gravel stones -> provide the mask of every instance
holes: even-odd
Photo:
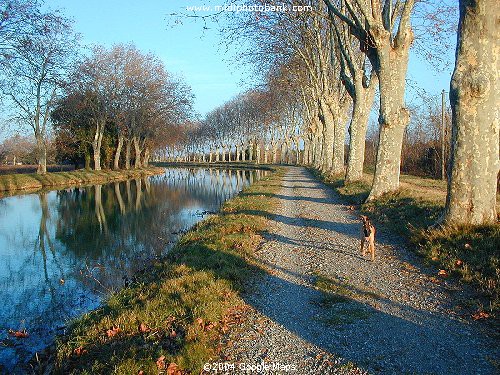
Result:
[[[454,308],[458,299],[468,298],[466,288],[455,286],[452,281],[438,280],[396,236],[383,230],[378,230],[376,238],[376,258],[372,263],[368,256],[362,257],[359,250],[361,224],[355,212],[351,211],[331,189],[314,178],[305,168],[290,167],[282,182],[282,189],[277,196],[280,201],[278,210],[271,215],[271,225],[265,241],[256,255],[269,272],[265,276],[253,280],[245,299],[250,307],[243,325],[229,333],[223,340],[222,360],[235,364],[235,368],[221,373],[241,373],[358,374],[373,373],[492,374],[497,372],[491,361],[499,358],[498,342],[483,332],[484,328],[481,324],[462,317]],[[325,293],[318,289],[318,280],[324,280],[333,293]]]

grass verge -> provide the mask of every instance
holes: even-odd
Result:
[[[432,229],[428,227],[436,222],[444,207],[446,194],[446,182],[412,176],[401,176],[401,189],[395,193],[387,194],[372,202],[363,203],[369,193],[372,175],[365,175],[361,181],[345,184],[342,177],[325,175],[313,170],[316,175],[335,189],[348,203],[357,207],[363,213],[368,214],[376,224],[388,228],[406,239],[414,250],[425,259],[426,263],[445,270],[447,274],[456,276],[462,281],[473,284],[487,299],[486,303],[480,302],[478,308],[487,310],[498,318],[500,306],[500,225],[468,226],[447,227]]]
[[[84,315],[72,323],[67,334],[57,340],[55,348],[43,369],[62,374],[88,374],[103,373],[126,374],[155,374],[162,372],[172,374],[199,373],[204,363],[217,356],[217,344],[221,335],[239,321],[244,304],[239,295],[246,279],[262,271],[252,256],[261,241],[261,233],[266,230],[267,220],[263,217],[247,213],[272,208],[276,204],[272,194],[278,190],[283,171],[278,171],[249,187],[238,196],[225,203],[220,213],[201,222],[183,237],[167,257],[137,275],[135,282],[113,295],[98,309]]]
[[[37,191],[44,188],[60,186],[67,186],[85,184],[104,183],[112,181],[118,181],[150,175],[163,173],[164,169],[156,167],[150,167],[138,169],[122,170],[117,171],[113,170],[106,170],[96,171],[83,169],[74,171],[64,172],[54,172],[43,175],[39,175],[35,173],[27,174],[14,174],[0,175],[0,197],[7,195],[17,194],[21,191]]]

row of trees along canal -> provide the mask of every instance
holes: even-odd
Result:
[[[207,115],[205,120],[192,127],[178,146],[184,159],[189,155],[199,161],[240,160],[253,160],[259,163],[276,162],[279,153],[282,161],[290,161],[291,150],[295,150],[294,160],[333,174],[344,174],[346,183],[362,178],[367,124],[378,91],[378,145],[373,183],[368,201],[399,189],[402,148],[405,131],[410,121],[410,112],[405,104],[406,79],[410,48],[415,45],[430,50],[430,42],[449,26],[456,31],[457,25],[448,25],[454,9],[439,1],[424,2],[391,0],[313,0],[303,1],[287,0],[282,2],[290,7],[310,5],[310,9],[300,12],[249,12],[231,13],[228,28],[224,30],[226,39],[243,41],[243,57],[266,73],[264,86],[241,95]],[[499,170],[499,109],[497,93],[500,89],[499,62],[499,2],[495,0],[472,1],[459,1],[458,39],[455,70],[451,82],[452,131],[445,220],[452,223],[484,223],[497,221],[496,206],[497,177]],[[430,31],[431,39],[417,34]],[[346,153],[346,127],[348,127],[348,145]],[[273,6],[271,0],[258,3]],[[418,20],[419,29],[411,25]]]
[[[59,161],[85,162],[85,166],[99,170],[103,167],[114,169],[147,166],[152,149],[161,147],[177,133],[173,129],[191,118],[193,96],[189,87],[181,80],[169,74],[159,59],[153,55],[142,53],[132,45],[118,45],[108,49],[96,46],[85,56],[77,54],[85,48],[80,48],[78,37],[73,33],[70,20],[64,17],[58,12],[43,11],[38,0],[9,0],[0,4],[0,79],[1,97],[10,107],[7,111],[12,114],[13,123],[31,126],[36,142],[36,156],[38,164],[38,173],[46,173],[48,147],[55,146]]]

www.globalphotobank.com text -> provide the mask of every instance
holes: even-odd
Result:
[[[205,12],[272,12],[291,12],[311,11],[313,10],[312,6],[308,5],[289,5],[285,4],[277,5],[243,5],[230,4],[226,5],[222,5],[210,6],[205,5],[195,6],[186,6],[186,11]]]

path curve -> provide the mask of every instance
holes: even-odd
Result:
[[[498,344],[491,338],[481,333],[481,324],[462,318],[454,309],[456,301],[467,298],[466,292],[449,281],[437,280],[395,236],[387,233],[377,233],[377,253],[375,262],[360,256],[359,247],[360,223],[356,216],[329,187],[318,181],[304,168],[290,167],[281,183],[281,190],[277,195],[279,206],[272,216],[272,223],[263,245],[256,254],[270,273],[252,282],[251,291],[244,298],[251,307],[244,325],[224,338],[223,360],[238,364],[230,373],[256,373],[242,370],[244,366],[267,363],[268,369],[260,373],[341,374],[380,373],[388,374],[417,373],[448,374],[492,374],[496,372],[490,361],[499,358]],[[328,298],[314,286],[319,280],[324,280],[335,287],[340,298]]]

